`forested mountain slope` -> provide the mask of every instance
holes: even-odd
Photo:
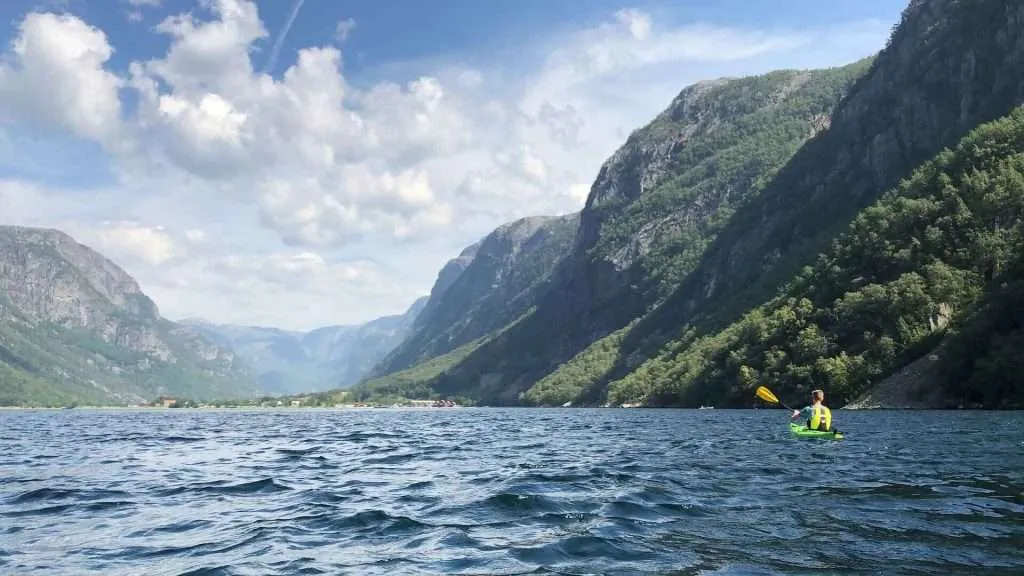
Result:
[[[653,356],[664,362],[663,350],[684,350],[695,337],[722,329],[748,311],[776,295],[779,287],[815,258],[846,227],[855,214],[944,147],[953,146],[960,137],[980,123],[1005,115],[1024,98],[1024,4],[1002,0],[912,2],[888,44],[838,107],[828,128],[806,144],[752,202],[737,212],[700,258],[700,264],[687,276],[664,303],[626,329],[599,342],[541,382],[526,397],[534,402],[551,403],[567,397],[588,401],[600,401],[609,382],[623,378]],[[650,403],[690,403],[669,393],[647,398]],[[618,393],[613,400],[631,396]]]
[[[642,402],[648,405],[750,404],[744,388],[754,380],[778,380],[782,390],[800,390],[812,382],[829,382],[835,389],[832,402],[844,401],[933,345],[943,336],[893,336],[889,328],[877,330],[878,343],[861,342],[849,334],[830,334],[817,341],[821,358],[862,357],[863,367],[850,366],[843,381],[838,367],[810,366],[811,356],[776,360],[769,342],[767,359],[755,361],[758,350],[722,346],[744,318],[776,311],[777,297],[803,286],[797,276],[824,257],[840,258],[834,241],[846,231],[857,237],[850,223],[892,189],[927,195],[932,184],[918,182],[912,191],[900,183],[925,163],[946,171],[941,150],[953,147],[973,129],[1007,115],[1024,100],[1024,3],[1011,0],[915,0],[910,3],[886,46],[875,57],[833,70],[779,71],[755,77],[702,82],[684,89],[663,113],[633,134],[599,171],[584,208],[571,250],[560,260],[529,309],[505,327],[379,381],[390,393],[470,397],[485,404],[586,404]],[[1014,327],[984,323],[993,310],[1006,308],[1013,295],[984,283],[963,280],[973,291],[949,302],[933,294],[933,323],[964,322],[964,333],[990,325],[1006,334],[989,348],[999,350],[1013,342]],[[873,271],[857,269],[863,262],[844,259],[852,276],[837,279],[829,298],[860,292]],[[829,304],[808,297],[812,310],[797,301],[793,313],[811,314]],[[884,358],[861,354],[890,344],[883,335],[899,342]],[[878,282],[887,289],[912,289],[887,277]],[[935,255],[936,261],[967,274],[958,264]],[[926,280],[936,269],[913,269]],[[719,364],[718,352],[734,364]],[[950,167],[949,178],[961,177]]]
[[[108,259],[58,230],[0,225],[0,405],[64,405],[78,403],[119,404],[150,402],[162,394],[200,400],[250,397],[258,393],[255,380],[231,350],[216,345],[189,328],[161,318],[158,309],[127,273]]]
[[[599,172],[582,215],[573,251],[562,261],[534,311],[509,330],[482,345],[433,383],[438,392],[474,397],[488,403],[516,404],[522,391],[593,342],[650,310],[699,262],[700,256],[739,207],[760,193],[773,176],[807,140],[829,125],[832,109],[869,64],[866,60],[840,69],[809,71],[780,71],[756,77],[703,82],[685,89],[655,121],[634,133]]]
[[[611,385],[611,401],[641,401],[652,403],[750,405],[753,387],[769,382],[775,392],[801,398],[814,387],[825,387],[836,406],[842,404],[900,367],[935,349],[945,337],[953,341],[942,354],[948,367],[933,385],[947,387],[947,396],[959,404],[981,403],[994,406],[1024,406],[1024,393],[1019,368],[1022,309],[1013,307],[1021,301],[1021,256],[1024,252],[1024,108],[1018,108],[1011,116],[982,126],[970,134],[953,150],[945,150],[859,215],[832,248],[790,282],[784,294],[746,314],[743,319],[719,333],[674,344],[660,357]]]

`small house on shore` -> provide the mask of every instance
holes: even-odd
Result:
[[[161,406],[165,408],[169,408],[177,402],[176,398],[165,396],[160,396],[153,404],[153,406]]]

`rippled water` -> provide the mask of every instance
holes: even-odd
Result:
[[[431,409],[424,410],[164,411],[0,411],[0,574],[525,574],[1024,574],[1024,413],[837,412],[837,425],[849,434],[843,442],[793,438],[785,428],[784,410],[726,411]]]

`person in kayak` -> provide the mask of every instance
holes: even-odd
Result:
[[[813,430],[828,431],[839,432],[831,428],[831,413],[828,407],[823,405],[824,396],[824,392],[819,389],[811,391],[811,398],[812,404],[800,410],[794,410],[790,419],[796,418],[803,414],[807,415],[806,424],[808,429]]]

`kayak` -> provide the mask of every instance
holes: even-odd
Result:
[[[791,432],[798,436],[807,437],[811,437],[829,439],[843,439],[844,437],[843,432],[821,431],[808,429],[805,425],[790,422],[789,425]]]

